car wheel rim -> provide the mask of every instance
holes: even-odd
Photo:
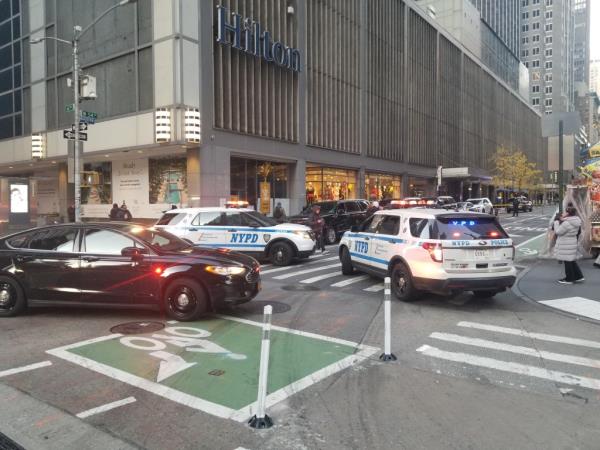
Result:
[[[14,289],[10,284],[6,283],[2,283],[0,286],[0,309],[5,310],[9,310],[13,308],[15,304],[16,298],[16,293]]]
[[[277,246],[274,253],[275,262],[280,263],[284,261],[285,257],[285,251],[282,246]]]
[[[407,290],[408,282],[404,273],[399,271],[396,275],[395,285],[397,293],[401,295],[402,296],[404,296]]]
[[[191,289],[185,286],[176,291],[176,292],[169,300],[170,306],[173,311],[181,313],[186,313],[194,309],[197,302],[196,297],[194,293]]]

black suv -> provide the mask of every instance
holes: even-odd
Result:
[[[320,213],[325,222],[324,237],[326,244],[334,244],[344,232],[361,223],[366,219],[369,202],[365,200],[341,200],[337,201],[330,201],[318,202],[308,206],[298,215],[290,217],[289,222],[308,225],[308,217],[314,205],[322,207]]]

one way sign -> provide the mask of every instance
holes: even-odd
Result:
[[[88,129],[88,124],[83,122],[80,122],[79,125],[79,130],[80,132],[85,131]],[[73,123],[71,126],[71,131],[75,132],[75,126]]]
[[[63,130],[63,138],[71,140],[75,140],[75,133],[74,131],[70,129],[65,129],[67,130]],[[79,132],[79,139],[82,141],[87,141],[87,133],[83,132]]]

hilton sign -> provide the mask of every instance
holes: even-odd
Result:
[[[219,5],[217,8],[218,26],[217,31],[217,42],[223,45],[230,45],[234,48],[280,66],[296,72],[301,72],[301,55],[298,49],[289,47],[278,41],[273,41],[270,32],[262,29],[259,23],[248,18],[242,19],[242,16],[236,13],[229,14],[227,8]]]

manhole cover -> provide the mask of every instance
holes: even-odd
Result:
[[[210,375],[215,376],[222,376],[225,372],[225,371],[218,369],[214,369],[207,373]]]
[[[264,306],[271,305],[273,309],[274,314],[287,312],[291,310],[291,306],[287,304],[279,302],[273,301],[254,301],[241,305],[238,307],[248,313],[263,314]]]
[[[161,330],[166,326],[160,322],[146,321],[148,322],[132,322],[120,324],[113,327],[109,330],[113,333],[116,333],[128,335],[133,334],[140,334],[149,333]]]
[[[285,285],[287,286],[282,286],[281,289],[288,291],[319,291],[320,289],[319,287],[311,285]]]

